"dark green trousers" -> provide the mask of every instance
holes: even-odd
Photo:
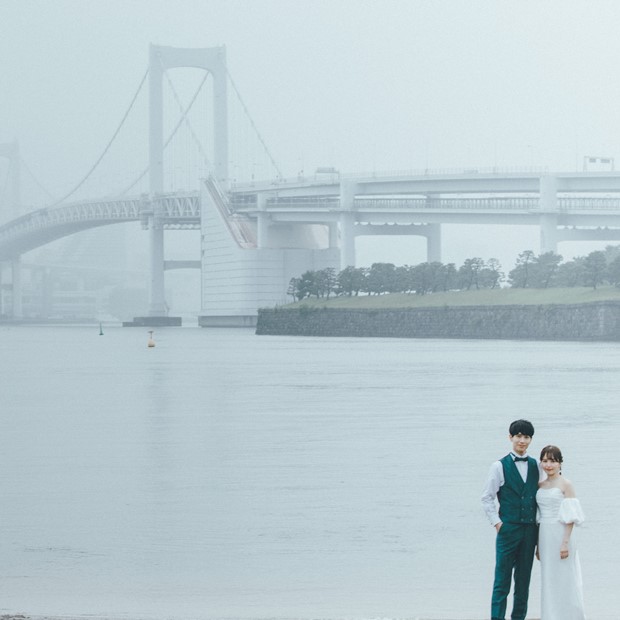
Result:
[[[511,620],[525,620],[527,612],[530,578],[538,535],[538,526],[534,524],[526,524],[504,523],[496,537],[496,562],[491,611],[492,620],[505,620],[507,601],[510,590],[512,577],[514,573],[514,594]]]

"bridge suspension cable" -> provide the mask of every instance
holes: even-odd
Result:
[[[197,136],[195,131],[188,117],[187,116],[196,99],[207,79],[209,74],[205,71],[203,78],[189,105],[185,111],[184,110],[183,105],[171,79],[167,71],[165,73],[170,88],[182,114],[181,118],[174,130],[170,139],[170,141],[180,127],[180,126],[184,121],[196,145],[208,168],[212,167],[212,164],[208,158],[202,144]]]
[[[181,110],[182,114],[179,120],[170,134],[164,143],[163,147],[164,151],[168,146],[189,114],[208,77],[208,73],[206,73],[194,94],[187,107],[184,110],[180,100],[166,72],[165,72]],[[149,166],[147,166],[133,182],[122,190],[117,196],[122,196],[126,194],[136,185],[142,180],[149,170]],[[211,166],[202,146],[188,120],[187,121],[188,126],[197,144],[199,149],[205,160],[206,166]]]
[[[116,130],[103,151],[99,157],[90,169],[78,184],[69,192],[50,206],[54,207],[60,204],[75,193],[88,179],[98,166],[109,150],[119,133],[131,111],[140,93],[148,75],[148,67],[134,95],[132,100]]]
[[[50,200],[55,200],[55,197],[48,190],[40,181],[32,171],[24,159],[20,157],[19,160],[21,165],[26,171],[38,187],[47,195]]]
[[[279,179],[284,178],[279,168],[267,146],[254,121],[250,114],[248,109],[227,67],[225,67],[226,74],[241,105],[243,110],[247,117],[253,130],[255,131],[257,137],[272,165],[276,171]]]

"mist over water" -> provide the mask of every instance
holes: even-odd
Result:
[[[517,417],[529,417],[536,426],[532,455],[548,442],[562,446],[565,473],[575,484],[588,520],[578,531],[588,618],[610,620],[614,617],[615,560],[610,552],[619,542],[615,519],[620,503],[614,489],[619,467],[614,445],[620,425],[616,415],[620,348],[615,343],[540,343],[536,342],[260,337],[247,330],[168,329],[155,332],[156,348],[146,349],[148,334],[142,329],[106,328],[102,337],[95,327],[0,327],[1,420],[0,612],[59,615],[100,615],[149,618],[481,618],[488,615],[494,556],[494,535],[478,501],[491,461],[508,453],[507,425]],[[539,615],[539,567],[534,568],[530,616]]]

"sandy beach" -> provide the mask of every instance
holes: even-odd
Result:
[[[83,616],[30,616],[22,614],[8,614],[0,616],[0,620],[83,620],[87,618],[90,620],[117,620],[109,617],[98,617],[86,614]],[[438,620],[437,618],[433,619],[420,616],[411,616],[413,617],[394,619],[395,620]],[[381,619],[369,617],[362,620],[391,620],[388,618],[381,618]],[[302,620],[298,618],[284,618],[280,620]],[[465,620],[484,620],[481,618],[469,618]],[[538,618],[530,618],[527,620],[541,620]],[[442,618],[441,620],[454,620],[450,618]],[[135,618],[132,620],[144,620],[139,618]]]

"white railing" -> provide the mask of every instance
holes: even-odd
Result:
[[[217,183],[211,176],[204,180],[205,186],[214,204],[218,210],[228,229],[230,234],[240,248],[256,248],[256,236],[249,224],[247,217],[233,213],[231,209],[228,199]]]
[[[79,202],[36,210],[0,226],[0,254],[3,246],[15,249],[29,236],[41,231],[66,228],[66,234],[89,225],[74,226],[91,222],[93,226],[114,222],[141,221],[146,224],[151,217],[167,228],[199,228],[201,209],[199,193],[195,192],[157,195],[152,201],[146,196],[129,198]],[[364,211],[375,210],[379,212],[402,211],[424,212],[441,211],[532,213],[542,211],[539,196],[440,197],[367,197],[357,196],[354,209]],[[241,247],[255,247],[256,233],[244,211],[254,212],[257,204],[253,201],[245,203],[232,202],[211,178],[205,184],[213,201],[224,217],[234,238]],[[558,196],[557,209],[558,213],[581,212],[620,213],[620,196]],[[304,211],[326,212],[340,209],[339,197],[335,196],[301,196],[268,198],[267,209],[274,212],[285,209]]]
[[[356,207],[365,209],[388,210],[409,210],[424,211],[428,210],[505,211],[530,211],[538,208],[538,198],[515,197],[504,198],[491,197],[493,198],[411,198],[407,199],[399,198],[367,199],[356,199]]]
[[[558,203],[561,210],[566,211],[582,210],[591,211],[620,211],[620,197],[562,197],[558,199]]]
[[[156,198],[152,203],[139,197],[96,201],[86,201],[36,210],[0,226],[0,249],[3,244],[13,243],[40,231],[58,229],[64,226],[70,231],[71,224],[91,222],[94,226],[107,223],[137,221],[146,219],[155,212],[163,225],[168,228],[198,228],[200,224],[200,200],[197,193],[189,194],[163,195]]]
[[[491,167],[448,168],[402,169],[398,170],[346,173],[340,173],[341,178],[352,179],[404,179],[414,177],[433,177],[483,175],[498,175],[507,176],[520,175],[537,176],[548,173],[548,168],[539,166]]]
[[[355,200],[355,209],[360,210],[395,211],[393,210],[428,211],[440,210],[519,211],[529,212],[539,208],[538,198],[520,197],[502,198],[374,198],[359,198]],[[281,198],[267,202],[267,207],[274,210],[287,208],[292,209],[320,211],[339,209],[339,200],[335,198],[305,198]]]
[[[413,197],[409,198],[365,198],[358,197],[355,201],[355,209],[365,211],[371,210],[384,211],[448,211],[455,210],[472,211],[513,212],[518,211],[530,213],[541,210],[540,198],[536,197],[436,198]],[[607,212],[620,211],[620,197],[559,197],[557,207],[560,212],[577,211],[602,211]],[[270,210],[287,209],[326,211],[339,208],[339,200],[334,198],[293,197],[270,200],[266,204]],[[245,209],[252,210],[257,207],[253,206]]]
[[[303,196],[299,197],[274,198],[267,200],[267,207],[279,208],[278,207],[288,208],[292,207],[297,208],[308,208],[331,209],[338,208],[340,203],[339,198],[337,197],[314,197]]]

